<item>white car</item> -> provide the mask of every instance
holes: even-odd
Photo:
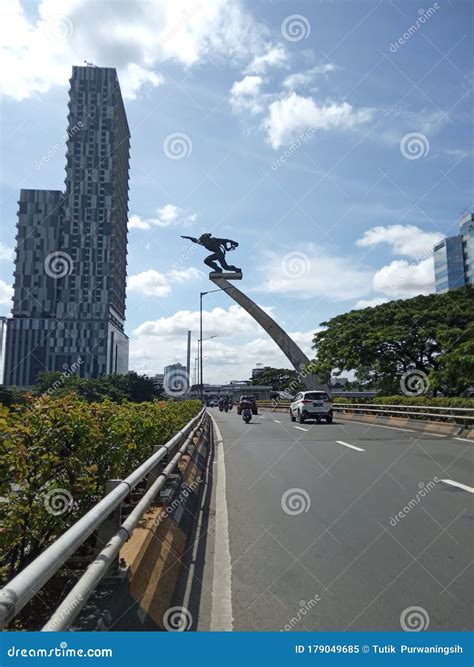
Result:
[[[333,419],[333,415],[332,400],[325,391],[304,391],[297,394],[290,406],[289,412],[291,421],[297,421],[302,424],[308,419],[313,419],[318,422],[323,419],[328,423],[332,423]]]

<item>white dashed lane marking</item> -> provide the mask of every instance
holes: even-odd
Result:
[[[364,452],[365,450],[356,446],[350,444],[343,441],[336,441],[337,443],[352,449],[360,452]]]
[[[453,486],[461,489],[468,492],[473,493],[474,493],[474,488],[468,486],[453,480],[445,479],[444,479],[440,481],[451,486]]]

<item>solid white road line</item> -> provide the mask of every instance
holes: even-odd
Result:
[[[226,497],[226,477],[223,440],[218,426],[214,418],[212,418],[214,434],[215,455],[217,459],[217,481],[216,488],[214,564],[213,577],[212,603],[210,631],[233,631],[231,562],[228,520],[228,513]]]
[[[460,437],[455,437],[454,439],[461,441],[472,443],[474,443],[474,440],[469,439]]]
[[[369,422],[364,422],[355,420],[343,419],[342,423],[347,421],[348,422],[360,424],[365,425],[372,427],[384,428],[388,429],[397,430],[413,433],[416,431],[414,430],[398,427],[389,426],[381,425]]]
[[[281,421],[274,419],[273,421],[277,423],[281,424]]]
[[[474,493],[474,488],[452,480],[446,479],[439,480],[444,483],[461,489],[471,493]]]
[[[293,427],[299,430],[306,431],[307,431],[310,430],[302,427],[296,426],[295,426]]]
[[[343,441],[336,441],[337,443],[345,446],[355,450],[357,451],[364,452],[365,450],[356,446],[350,444]]]

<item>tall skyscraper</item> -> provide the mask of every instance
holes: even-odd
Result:
[[[124,332],[126,275],[129,159],[130,134],[117,75],[115,68],[74,67],[70,81],[65,191],[21,190],[19,203],[12,317],[8,320],[4,380],[6,385],[27,388],[33,385],[38,372],[75,369],[81,376],[91,377],[128,371],[128,339]]]
[[[449,290],[461,287],[468,284],[474,285],[474,214],[470,213],[462,218],[460,225],[460,234],[444,239],[435,245],[434,250],[435,280],[437,293],[443,293]]]

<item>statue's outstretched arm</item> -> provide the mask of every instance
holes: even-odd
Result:
[[[195,243],[199,243],[199,240],[197,238],[188,236],[181,236],[181,238],[189,240]]]

